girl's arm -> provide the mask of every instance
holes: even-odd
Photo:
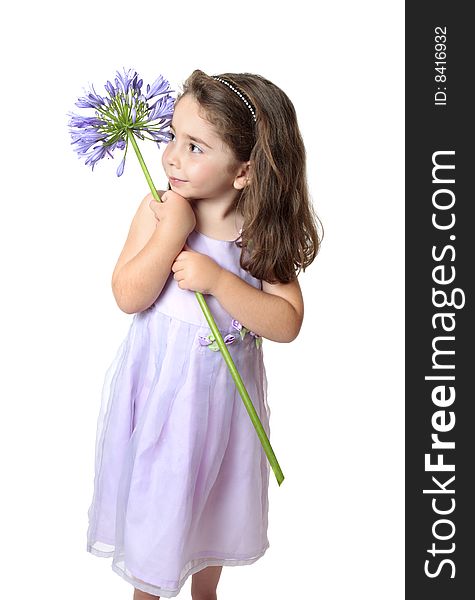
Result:
[[[249,284],[238,276],[219,265],[207,255],[186,247],[178,256],[172,266],[174,277],[180,288],[214,295],[225,310],[249,330],[268,339],[279,342],[290,342],[296,338],[302,325],[304,311],[303,300],[298,280],[285,284],[269,284],[263,280],[262,291]]]
[[[297,279],[287,284],[270,284],[264,281],[262,291],[255,288],[233,273],[225,269],[221,269],[210,292],[214,295],[224,309],[248,329],[265,338],[278,342],[291,342],[297,337],[303,321],[304,307],[300,286]]]
[[[179,204],[173,202],[174,198],[168,193],[170,201],[160,204],[159,213],[163,220],[159,222],[151,208],[151,202],[158,204],[150,193],[143,199],[132,221],[127,239],[118,260],[112,276],[112,290],[119,308],[128,314],[140,312],[151,306],[160,294],[170,274],[173,261],[182,248],[189,233],[188,229],[194,226],[194,214],[190,206],[184,199],[178,200]],[[192,220],[186,220],[182,215],[189,215],[188,211],[191,211]],[[160,192],[163,201],[165,192]],[[177,218],[181,226],[176,225]]]

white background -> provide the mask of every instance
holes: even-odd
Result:
[[[308,154],[309,183],[315,208],[326,230],[320,255],[300,278],[305,300],[305,320],[300,336],[292,344],[263,343],[268,375],[272,444],[286,478],[279,489],[271,470],[269,528],[270,549],[252,566],[224,568],[218,588],[219,600],[285,598],[336,600],[359,597],[369,600],[403,599],[403,258],[403,107],[404,11],[402,2],[213,2],[83,2],[78,3],[22,2],[3,11],[1,96],[1,233],[2,404],[1,595],[6,598],[46,597],[56,600],[132,599],[133,588],[110,569],[111,560],[86,553],[87,510],[92,496],[96,423],[104,374],[133,318],[119,310],[111,293],[110,278],[138,203],[149,190],[132,153],[120,180],[114,173],[120,159],[99,162],[93,173],[73,154],[67,130],[67,113],[90,82],[99,90],[118,68],[133,67],[148,83],[163,72],[176,88],[197,67],[210,74],[228,71],[260,73],[284,89],[295,104]],[[158,150],[145,144],[142,149],[158,188],[165,185]],[[190,578],[178,597],[190,598]]]

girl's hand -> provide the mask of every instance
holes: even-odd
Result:
[[[196,219],[195,214],[188,200],[173,191],[169,190],[162,194],[161,198],[162,202],[158,202],[152,198],[149,205],[161,227],[169,229],[175,234],[186,239],[196,226]]]
[[[185,244],[185,248],[176,258],[172,266],[172,270],[174,273],[174,278],[178,283],[180,289],[195,291],[205,294],[212,294],[218,279],[223,269],[212,259],[207,255],[194,251]]]

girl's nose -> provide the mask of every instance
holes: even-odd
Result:
[[[168,165],[172,166],[179,167],[179,154],[177,151],[176,146],[175,146],[171,143],[169,143],[164,153],[164,157]]]

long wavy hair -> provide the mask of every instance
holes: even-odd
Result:
[[[287,283],[292,281],[314,261],[324,236],[318,237],[317,220],[321,223],[314,211],[309,195],[306,174],[306,154],[294,107],[287,95],[278,87],[262,76],[246,73],[224,73],[218,76],[240,90],[255,109],[256,121],[243,100],[227,86],[207,75],[202,70],[195,70],[185,82],[177,101],[186,94],[191,94],[203,110],[203,115],[214,127],[218,134],[229,147],[239,162],[251,161],[249,182],[237,196],[234,207],[243,215],[243,226],[240,239],[236,243],[241,249],[240,266],[258,279],[273,283]]]

